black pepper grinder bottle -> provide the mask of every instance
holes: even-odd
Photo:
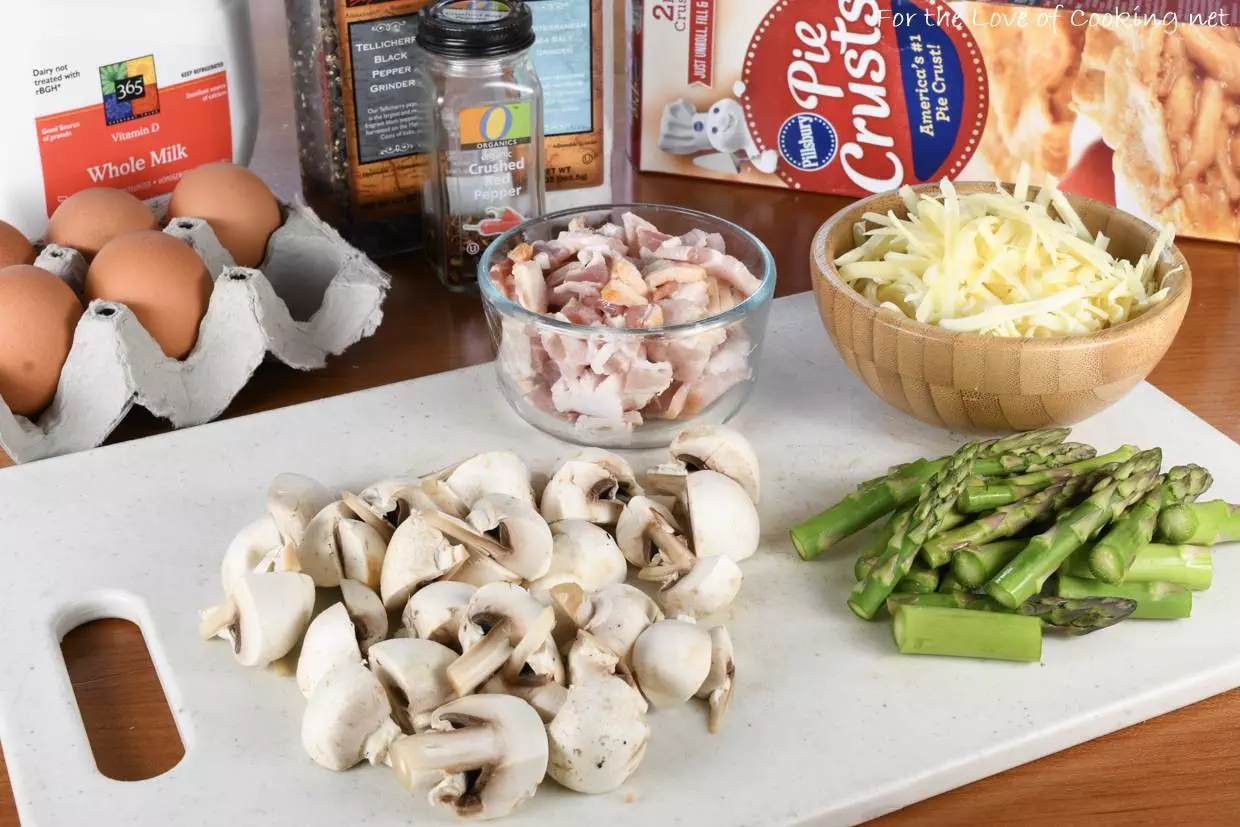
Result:
[[[534,41],[532,13],[520,0],[445,0],[422,9],[416,41],[424,58],[420,63],[434,96],[434,122],[430,142],[431,169],[425,200],[426,250],[439,279],[452,290],[476,286],[478,261],[490,240],[527,219],[542,214],[544,207],[544,143],[542,91],[530,52]]]
[[[349,241],[374,257],[416,248],[422,239],[421,217],[423,188],[430,168],[427,150],[431,119],[431,96],[414,64],[418,12],[427,0],[285,0],[303,188],[308,204]]]

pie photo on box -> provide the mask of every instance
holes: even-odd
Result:
[[[1107,144],[1113,149],[1117,205],[1157,223],[1172,223],[1180,234],[1229,241],[1240,239],[1240,134],[1240,30],[1226,27],[1149,24],[1141,26],[1089,27],[1082,64],[1075,95],[1078,112],[1096,122]]]

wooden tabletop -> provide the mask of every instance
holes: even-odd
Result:
[[[1238,690],[904,809],[878,822],[884,825],[1126,825],[1159,824],[1240,825],[1240,694]],[[493,355],[477,296],[444,292],[416,255],[382,262],[394,276],[380,331],[316,373],[299,373],[275,364],[265,364],[225,415],[237,416],[481,363]],[[76,630],[64,641],[64,653],[100,771],[121,781],[148,778],[174,767],[183,752],[138,630],[124,621],[102,621]],[[1240,247],[1183,241],[1194,275],[1193,304],[1177,341],[1150,381],[1234,440],[1240,438]],[[784,296],[809,289],[808,249],[813,232],[844,203],[843,199],[629,173],[622,151],[616,151],[617,199],[675,203],[719,214],[755,231],[775,252],[779,269],[778,293]],[[263,110],[261,135],[253,165],[283,198],[299,189],[281,1],[251,0],[260,62]],[[123,424],[116,439],[138,438],[165,428],[148,415],[136,412]],[[0,784],[0,827],[18,825],[6,772]]]

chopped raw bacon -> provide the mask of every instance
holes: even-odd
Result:
[[[757,290],[761,283],[740,260],[727,254],[724,236],[696,228],[673,238],[638,216],[626,213],[619,221],[592,228],[584,216],[575,218],[555,240],[520,244],[492,267],[492,278],[507,297],[532,311],[588,329],[578,334],[504,320],[498,364],[534,407],[574,424],[579,433],[594,436],[623,435],[649,419],[680,419],[695,416],[752,376],[750,340],[738,325],[698,331],[659,333],[645,337],[615,335],[612,330],[652,330],[691,324],[726,312]]]

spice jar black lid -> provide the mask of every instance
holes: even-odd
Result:
[[[533,45],[535,37],[531,10],[520,0],[441,0],[423,8],[419,14],[419,24],[416,41],[420,47],[434,54],[456,58],[497,57],[521,51]]]

